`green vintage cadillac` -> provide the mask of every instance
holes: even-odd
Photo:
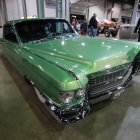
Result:
[[[16,20],[8,22],[4,25],[4,32],[3,37],[0,41],[0,45],[2,46],[4,54],[7,58],[19,71],[30,84],[34,86],[36,92],[40,100],[45,106],[55,117],[59,122],[66,123],[72,123],[84,118],[90,112],[90,103],[96,103],[106,99],[118,97],[117,96],[121,93],[131,80],[133,76],[140,68],[140,43],[119,40],[115,39],[97,38],[93,38],[86,36],[80,36],[66,20],[60,19],[26,19],[22,20]]]

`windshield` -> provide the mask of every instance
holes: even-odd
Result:
[[[63,20],[58,20],[54,19],[50,20],[47,19],[43,20],[34,20],[21,22],[16,24],[15,26],[18,34],[20,38],[22,43],[26,43],[31,41],[35,41],[47,39],[50,39],[63,36],[75,36],[76,34],[74,30],[67,21]]]

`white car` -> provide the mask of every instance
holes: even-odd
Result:
[[[138,33],[134,33],[134,32],[136,25],[126,24],[124,24],[120,26],[119,37],[121,39],[127,39],[132,40],[130,39],[134,40],[137,40],[138,36]]]

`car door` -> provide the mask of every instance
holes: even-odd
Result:
[[[21,61],[19,49],[18,49],[20,45],[18,41],[15,33],[13,29],[13,26],[11,25],[5,25],[4,28],[4,33],[2,43],[3,48],[4,52],[5,55],[12,64],[16,66],[18,70],[19,70],[23,69],[21,67]]]

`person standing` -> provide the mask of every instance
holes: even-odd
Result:
[[[138,42],[140,42],[140,18],[139,18],[136,28],[135,27],[134,33],[137,33],[138,31]]]
[[[75,17],[72,21],[72,25],[74,28],[75,29],[76,29],[76,25],[77,23]]]
[[[89,25],[90,29],[91,27],[91,32],[90,36],[92,37],[96,37],[97,35],[97,25],[98,23],[96,19],[96,14],[94,13],[90,20]]]
[[[86,20],[84,20],[82,24],[81,22],[81,34],[83,35],[87,35],[88,30],[88,26]]]
[[[76,30],[79,34],[81,29],[80,27],[81,27],[80,21],[77,21],[76,28]]]

